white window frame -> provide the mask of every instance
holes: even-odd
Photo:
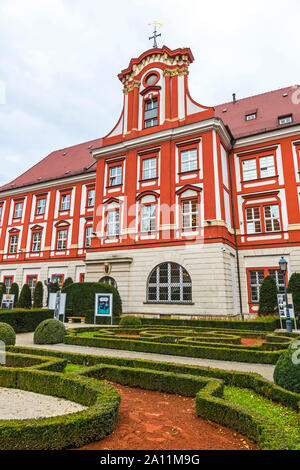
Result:
[[[290,115],[279,117],[278,118],[278,124],[281,125],[288,124],[293,122],[293,116],[292,114]]]
[[[198,155],[197,148],[191,148],[193,149],[183,150],[180,153],[180,164],[181,172],[185,172],[194,171],[198,169]]]
[[[260,206],[255,206],[251,207],[246,207],[245,210],[246,226],[247,230],[247,234],[251,234],[260,233],[262,232],[262,226],[261,215]],[[254,216],[254,210],[258,208],[259,213],[259,217],[258,218]],[[260,226],[260,231],[257,231],[255,226],[258,221]],[[251,211],[251,215],[252,215],[251,219],[248,219],[248,211]]]
[[[61,211],[69,211],[70,209],[70,203],[71,197],[70,193],[65,193],[67,194],[62,194],[61,199]]]
[[[108,209],[107,214],[106,235],[109,237],[114,236],[118,236],[119,234],[120,214],[120,213],[119,209],[112,209],[114,210],[109,210]]]
[[[93,188],[89,189],[88,188],[87,197],[87,207],[93,207],[95,202],[95,189]],[[89,194],[93,193],[92,194],[92,195]]]
[[[248,181],[253,180],[258,178],[257,173],[257,168],[256,159],[254,158],[250,159],[244,160],[242,162],[242,167],[243,181]]]
[[[45,198],[41,198],[37,200],[37,204],[36,213],[38,215],[43,215],[45,214],[45,210],[46,200]]]
[[[109,168],[109,186],[118,186],[122,184],[122,165],[117,165],[119,166],[114,166]]]
[[[58,230],[57,239],[57,245],[56,249],[59,250],[64,250],[67,248],[67,244],[68,230],[66,229],[60,229]]]
[[[41,232],[34,232],[32,236],[32,246],[31,251],[34,252],[40,252],[41,244]]]
[[[250,113],[252,114],[247,114],[245,117],[246,121],[248,121],[255,120],[257,117],[257,113]]]
[[[271,177],[275,176],[275,171],[276,173],[275,167],[275,163],[274,156],[272,155],[267,155],[269,156],[260,157],[259,159],[260,173],[260,177],[263,178]]]
[[[9,253],[12,254],[16,254],[17,252],[18,242],[18,238],[19,238],[18,234],[12,234],[14,235],[10,235],[9,244]]]
[[[258,303],[259,301],[260,287],[264,279],[264,269],[253,269],[249,270],[249,278],[250,302],[253,303]],[[255,273],[255,282],[252,283],[253,277],[251,280],[251,273]],[[255,299],[253,299],[252,289],[255,289],[256,294]],[[262,276],[261,278],[261,274],[262,272]]]
[[[190,229],[194,228],[198,226],[198,203],[197,199],[190,199],[188,200],[182,200],[181,203],[181,210],[182,228],[185,229]],[[196,216],[196,223],[193,224],[193,216]],[[194,211],[193,208],[193,203],[196,203],[196,208]],[[186,212],[185,209],[184,209],[186,205],[188,206]],[[188,219],[188,224],[185,223],[186,219]]]
[[[143,159],[142,164],[142,179],[145,180],[156,178],[157,174],[157,158],[155,157],[150,157],[152,158]]]
[[[142,204],[141,207],[141,232],[152,232],[156,231],[156,205],[155,203],[153,204]]]
[[[86,226],[85,233],[85,248],[89,248],[91,244],[92,228],[92,226]]]
[[[277,232],[281,230],[280,216],[279,205],[277,204],[263,205],[264,213],[265,231],[269,233],[272,232]],[[270,207],[271,216],[269,217],[266,216],[266,208]],[[272,230],[267,230],[267,221],[271,221]],[[275,229],[274,224],[275,219],[277,222],[278,220],[279,228],[280,229]],[[277,211],[276,212],[274,215],[273,210]]]
[[[187,270],[180,265],[176,263],[166,262],[168,263],[163,263],[155,267],[153,271],[150,274],[147,284],[147,302],[152,303],[159,303],[192,304],[192,283],[191,278]],[[160,268],[166,265],[167,272],[167,282],[160,282]],[[179,278],[179,282],[172,282],[172,264],[173,268],[177,267],[179,271],[178,274]],[[179,290],[179,299],[172,299],[172,288],[175,288]],[[167,288],[167,299],[162,299],[160,293],[160,288]],[[189,289],[189,294],[188,292],[189,300],[183,300],[184,293],[184,289]],[[156,289],[155,299],[150,299],[151,294],[150,293],[150,289]],[[155,283],[149,282],[153,279],[153,274],[155,277]],[[187,282],[183,281],[187,280]]]
[[[17,202],[15,203],[14,212],[14,218],[18,218],[17,219],[22,217],[23,207],[23,202]]]

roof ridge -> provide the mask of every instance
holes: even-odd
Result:
[[[269,94],[283,90],[300,87],[300,85],[296,84],[297,85],[286,86],[288,87],[283,87],[273,90],[272,90],[254,95],[247,96],[243,98],[236,98],[236,102],[242,101],[247,99],[265,95]],[[216,107],[223,106],[227,104],[232,104],[232,100],[227,102],[215,105],[213,106]]]

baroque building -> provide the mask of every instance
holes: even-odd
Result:
[[[207,106],[197,103],[190,95],[188,85],[189,66],[194,59],[190,48],[169,49],[164,46],[149,50],[129,62],[129,66],[118,75],[123,87],[123,107],[120,118],[111,132],[104,137],[53,152],[25,173],[0,188],[0,275],[8,290],[12,282],[27,283],[33,288],[37,280],[43,281],[57,273],[61,281],[70,276],[75,281],[104,281],[114,284],[119,289],[125,313],[157,315],[206,316],[256,315],[258,309],[259,287],[264,277],[270,273],[275,278],[279,289],[283,289],[283,279],[277,262],[282,254],[289,262],[289,274],[300,270],[300,86],[293,86],[242,99],[233,98],[230,102],[215,106]]]

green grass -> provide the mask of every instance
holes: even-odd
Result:
[[[257,394],[253,390],[227,386],[224,387],[224,398],[228,401],[242,405],[254,410],[267,417],[272,419],[284,432],[287,438],[290,450],[300,450],[300,415],[295,411],[287,407],[277,403],[275,403],[268,399]]]
[[[70,363],[69,365],[68,363],[64,370],[64,373],[67,373],[76,371],[83,368],[84,367],[85,367],[84,365],[72,364]]]

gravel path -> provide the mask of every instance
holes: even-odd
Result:
[[[19,419],[34,419],[44,417],[50,417],[72,413],[81,411],[87,408],[81,405],[64,399],[17,389],[6,388],[0,387],[0,419],[6,420]]]
[[[90,347],[63,344],[47,345],[37,345],[33,343],[33,333],[16,334],[16,345],[21,346],[34,348],[85,354],[113,357],[138,358],[164,362],[169,362],[194,365],[230,370],[234,370],[248,372],[255,372],[260,374],[264,377],[271,381],[273,381],[274,366],[261,364],[236,362],[215,360],[176,356],[148,353],[120,350]]]

